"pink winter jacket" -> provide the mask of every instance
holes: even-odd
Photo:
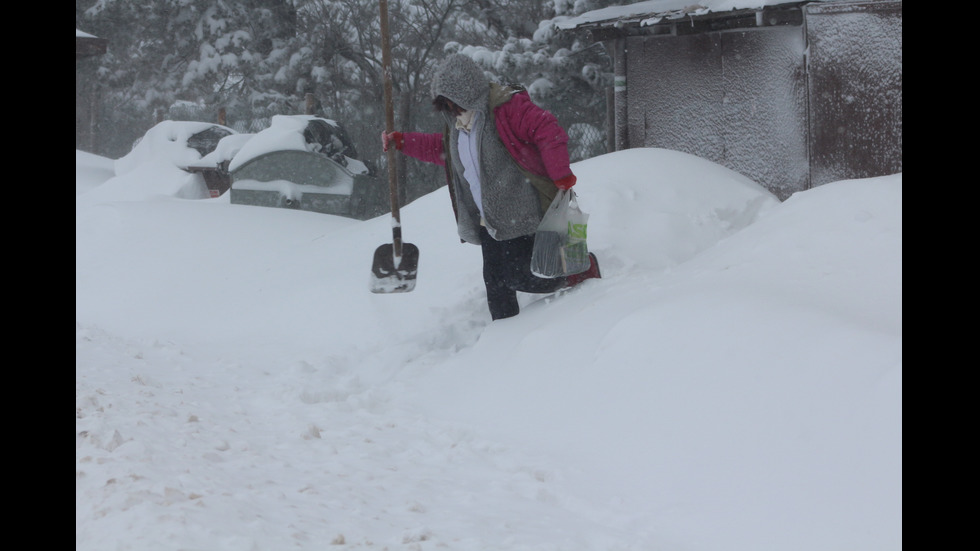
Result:
[[[510,100],[495,108],[494,119],[499,136],[514,160],[524,169],[554,181],[572,174],[567,146],[568,137],[554,115],[533,103],[525,90],[512,95]],[[404,143],[401,152],[422,161],[445,165],[442,133],[403,133]]]

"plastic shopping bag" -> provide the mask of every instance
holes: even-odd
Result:
[[[575,193],[570,190],[559,190],[555,198],[549,207],[537,229],[535,236],[531,262],[531,272],[538,277],[552,278],[570,275],[586,271],[590,266],[587,244],[587,229],[588,215],[580,210]]]

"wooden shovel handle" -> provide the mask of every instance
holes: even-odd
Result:
[[[388,9],[387,0],[379,0],[380,6],[380,19],[382,54],[382,68],[384,87],[385,119],[386,133],[394,132],[394,118],[391,64],[391,54]],[[396,162],[396,149],[389,146],[387,154],[389,181],[389,190],[391,207],[394,254],[396,258],[400,258],[402,252],[401,233]]]

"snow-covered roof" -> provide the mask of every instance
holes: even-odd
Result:
[[[107,39],[99,38],[76,28],[76,60],[91,56],[104,54],[107,50]]]
[[[562,30],[591,27],[616,27],[632,24],[641,26],[654,25],[663,21],[738,10],[758,10],[766,7],[793,3],[800,4],[802,0],[647,0],[621,6],[612,6],[584,13],[557,23],[557,27]]]

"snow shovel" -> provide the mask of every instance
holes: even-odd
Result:
[[[393,239],[392,243],[381,245],[375,251],[371,273],[370,290],[374,293],[386,293],[411,292],[415,287],[419,254],[418,248],[414,244],[402,242],[395,155],[397,150],[393,147],[389,147],[387,153]],[[384,81],[384,92],[386,132],[394,132],[394,114],[392,97],[391,60],[387,0],[380,0],[380,8],[382,48],[382,65]]]

